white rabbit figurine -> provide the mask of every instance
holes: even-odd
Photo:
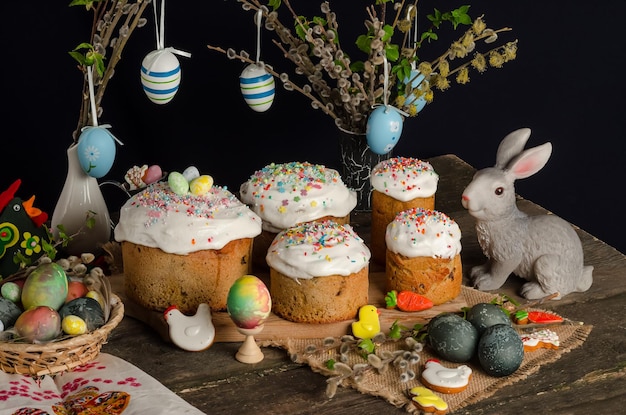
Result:
[[[554,294],[554,300],[573,292],[585,292],[592,284],[592,266],[584,266],[582,244],[576,232],[569,223],[557,216],[550,214],[530,216],[517,208],[514,181],[531,176],[544,167],[552,152],[552,146],[550,142],[524,151],[524,147],[531,133],[531,129],[523,128],[509,133],[501,142],[497,150],[495,166],[478,170],[462,195],[462,205],[475,218],[478,241],[488,260],[485,264],[471,268],[471,276],[474,287],[480,290],[492,290],[500,288],[512,273],[528,281],[522,286],[521,295],[528,299],[539,299]]]

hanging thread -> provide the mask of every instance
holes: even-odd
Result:
[[[112,126],[109,124],[98,125],[97,109],[96,108],[94,88],[93,75],[93,66],[87,66],[88,87],[89,91],[90,104],[92,116],[92,126],[86,126],[81,129],[81,133],[91,128],[98,127],[108,129]],[[121,145],[125,145],[118,139],[109,131],[109,133],[114,140]]]
[[[165,47],[165,0],[162,0],[160,14],[157,14],[157,8],[156,1],[153,2],[153,9],[154,13],[155,25],[156,42],[157,50],[167,50],[175,54],[186,57],[191,57],[191,53],[179,50],[172,47]]]
[[[256,57],[256,63],[258,64],[260,61],[260,51],[261,45],[260,43],[261,31],[262,11],[263,10],[259,9],[256,14],[255,17],[255,23],[257,27]]]

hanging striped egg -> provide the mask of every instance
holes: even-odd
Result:
[[[240,76],[240,88],[245,101],[254,111],[263,112],[269,109],[274,101],[275,91],[275,82],[273,76],[267,72],[264,68],[255,64],[249,64],[242,72]]]
[[[172,100],[179,88],[181,80],[181,68],[178,60],[174,54],[166,49],[159,49],[149,53],[143,60],[141,68],[141,82],[145,93],[152,102],[158,104],[165,104]]]

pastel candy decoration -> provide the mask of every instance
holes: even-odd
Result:
[[[168,184],[171,190],[175,193],[179,195],[186,195],[189,191],[189,183],[181,173],[177,172],[171,172],[168,176]]]
[[[207,194],[213,185],[213,178],[209,175],[202,175],[192,180],[189,184],[189,188],[190,192],[194,195],[201,196]]]
[[[158,104],[165,104],[169,102],[173,99],[179,88],[182,74],[179,62],[175,55],[169,49],[158,49],[151,52],[143,59],[141,67],[141,82],[145,93],[152,102]]]
[[[90,176],[96,178],[101,178],[109,172],[115,159],[116,152],[116,148],[113,135],[104,127],[85,127],[82,131],[77,146],[77,156],[82,169]]]
[[[157,165],[150,165],[146,170],[143,176],[143,182],[147,185],[151,184],[161,179],[163,175],[163,173],[161,167]]]
[[[190,182],[194,179],[200,176],[199,170],[194,166],[188,166],[182,173],[182,174],[188,182]]]
[[[240,88],[245,101],[255,112],[263,112],[269,109],[274,101],[275,91],[275,82],[273,76],[266,71],[263,67],[256,64],[249,64],[242,72],[240,76]]]
[[[418,71],[414,69],[406,79],[405,77],[404,83],[408,85],[410,81],[412,90],[418,90],[423,81],[426,86],[429,82],[425,80],[425,76]],[[424,108],[426,104],[426,100],[423,95],[416,97],[415,93],[411,93],[411,94],[407,96],[405,102],[405,106],[411,105],[415,105],[417,112],[419,112]]]
[[[402,116],[398,110],[391,106],[382,105],[375,108],[369,116],[366,127],[366,137],[367,143],[372,152],[381,155],[389,153],[395,146],[399,140],[403,127],[403,120]]]

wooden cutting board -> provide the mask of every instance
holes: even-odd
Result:
[[[378,307],[380,311],[380,321],[382,330],[386,332],[395,321],[407,327],[412,327],[416,324],[423,324],[436,315],[443,312],[457,312],[468,305],[462,294],[450,302],[419,312],[405,312],[387,309],[384,302],[385,290],[385,272],[370,272],[369,303]],[[271,313],[265,323],[262,331],[254,336],[256,340],[277,340],[289,338],[314,338],[337,337],[351,333],[351,323],[356,320],[347,320],[339,322],[326,324],[307,324],[290,322]],[[113,291],[121,298],[125,306],[125,315],[135,318],[151,326],[166,341],[171,342],[169,335],[169,328],[161,312],[149,310],[135,303],[126,296],[124,292],[123,274],[118,274],[110,277]],[[226,312],[213,312],[212,317],[216,332],[215,342],[242,342],[245,337],[241,334]]]

